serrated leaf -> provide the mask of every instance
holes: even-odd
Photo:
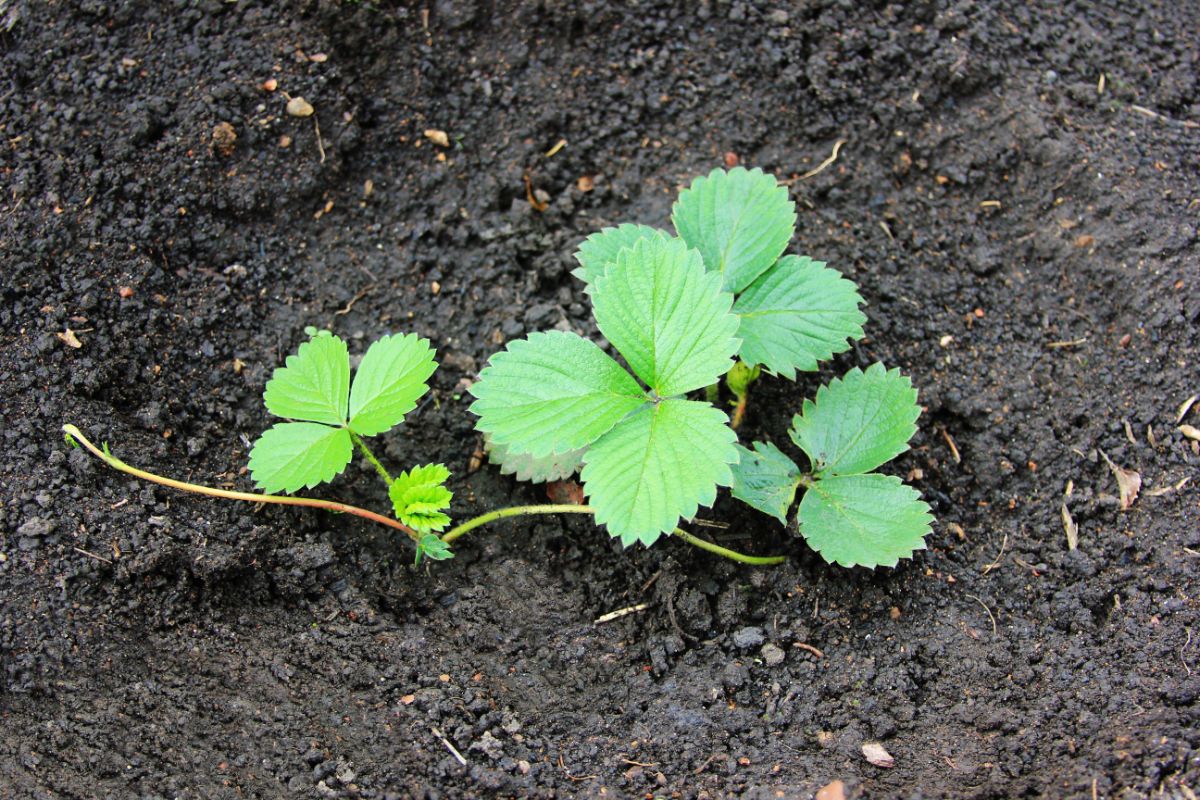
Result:
[[[286,357],[285,366],[276,369],[265,387],[264,402],[268,411],[274,415],[288,419],[321,423],[338,426],[344,425],[347,418],[350,371],[347,347],[341,339],[332,335],[315,337],[301,344],[297,353]]]
[[[754,452],[738,445],[740,461],[732,467],[733,478],[732,496],[763,512],[775,517],[782,523],[787,524],[787,513],[793,503],[801,472],[791,459],[771,443],[753,442]]]
[[[495,443],[489,433],[484,435],[484,447],[491,462],[499,466],[501,474],[512,474],[518,480],[539,483],[562,480],[575,474],[582,465],[583,455],[587,448],[570,451],[566,453],[554,453],[538,458],[522,453],[515,453],[505,446]]]
[[[426,533],[432,530],[442,530],[451,519],[442,511],[450,506],[453,494],[443,485],[450,475],[449,470],[442,464],[429,464],[403,472],[393,480],[389,488],[389,495],[397,519],[419,533]]]
[[[705,272],[698,253],[676,239],[644,239],[619,253],[617,259],[593,285],[592,294],[595,317],[600,330],[624,357],[633,371],[661,397],[675,396],[716,382],[730,367],[739,343],[734,337],[739,322],[731,312],[732,296],[721,291],[719,277]]]
[[[797,513],[800,531],[810,546],[828,562],[848,566],[895,566],[899,559],[911,557],[913,551],[925,548],[924,537],[929,531],[932,518],[928,506],[914,489],[902,483],[898,477],[873,473],[864,475],[835,476],[819,480],[806,490]]]
[[[571,273],[589,285],[598,277],[602,275],[609,264],[615,262],[617,254],[623,249],[633,246],[636,242],[646,238],[671,238],[665,231],[645,225],[625,223],[615,227],[608,227],[587,237],[581,244],[574,256],[581,266]]]
[[[639,541],[649,546],[663,533],[673,530],[682,518],[693,518],[700,505],[711,505],[715,500],[717,486],[729,486],[733,480],[729,465],[738,459],[734,435],[724,414],[706,403],[670,398],[638,410],[587,449],[581,478],[598,523],[606,525],[611,535],[620,538],[624,547]]]
[[[248,467],[256,484],[266,493],[293,492],[301,488],[312,487],[330,480],[343,471],[352,458],[352,444],[349,432],[344,428],[336,428],[313,422],[276,423],[261,435],[254,445],[250,455]]]
[[[468,391],[477,398],[468,410],[479,416],[477,430],[490,434],[494,443],[505,446],[510,452],[529,454],[538,459],[556,453],[566,453],[587,446],[608,431],[633,410],[646,402],[646,395],[631,376],[593,342],[570,332],[552,331],[532,334],[526,339],[510,342],[505,350],[495,354]]]
[[[672,219],[679,236],[690,246],[700,251],[707,269],[721,274],[723,289],[739,293],[774,264],[786,248],[794,230],[796,219],[795,204],[789,199],[786,187],[780,186],[774,176],[765,174],[759,169],[748,170],[738,167],[728,172],[716,168],[708,176],[697,178],[678,198],[673,208]]]
[[[419,564],[422,557],[427,557],[432,560],[445,560],[452,559],[455,555],[451,552],[450,545],[443,541],[435,534],[429,533],[422,536],[417,546],[416,562]]]
[[[844,377],[818,389],[815,402],[805,399],[801,414],[795,415],[790,433],[793,441],[811,458],[816,476],[860,474],[870,471],[908,449],[908,442],[916,430],[915,421],[920,413],[916,392],[909,379],[896,369],[887,370],[878,362],[864,371],[854,367]]]
[[[809,258],[788,255],[781,258],[742,293],[732,309],[741,319],[738,335],[742,340],[740,358],[750,364],[760,364],[776,374],[794,380],[796,371],[816,370],[818,362],[848,349],[850,339],[861,338],[866,317],[859,309],[862,300],[854,283],[846,279],[837,271]]]
[[[414,408],[418,399],[428,391],[427,380],[435,370],[434,352],[426,339],[420,338],[415,334],[401,335],[386,335],[371,344],[361,361],[355,374],[349,397],[349,429],[362,436],[373,436],[384,432],[403,421],[405,415]]]

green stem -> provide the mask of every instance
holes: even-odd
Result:
[[[594,514],[594,508],[582,505],[546,504],[511,507],[485,513],[457,526],[441,536],[442,541],[448,544],[470,531],[481,526],[500,519],[525,515],[568,513]],[[677,527],[672,534],[696,547],[738,562],[758,566],[768,566],[781,564],[786,560],[786,556],[749,556],[720,546],[695,536]]]
[[[421,537],[412,529],[396,520],[362,508],[324,499],[239,492],[219,489],[172,479],[130,466],[108,452],[97,447],[86,438],[76,426],[67,423],[61,427],[64,432],[112,468],[143,480],[180,490],[217,498],[267,504],[299,506],[324,509],[335,512],[352,514],[401,531],[418,543]]]
[[[359,449],[361,453],[376,470],[383,480],[389,489],[393,482],[393,478],[382,464],[376,457],[360,436],[352,431],[348,431],[352,440]]]
[[[471,530],[494,521],[505,518],[524,515],[567,513],[576,513],[593,514],[595,510],[588,506],[563,504],[543,504],[512,507],[497,510],[480,515],[460,524],[441,536],[442,541],[448,544]]]

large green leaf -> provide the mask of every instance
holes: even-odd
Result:
[[[321,335],[301,344],[297,353],[286,358],[284,367],[277,368],[265,387],[264,402],[269,412],[280,417],[339,426],[344,425],[347,419],[350,372],[347,346],[340,338],[330,335]]]
[[[538,458],[555,453],[565,453],[589,445],[648,399],[635,380],[595,344],[571,332],[552,331],[532,334],[526,339],[510,342],[505,351],[494,354],[469,391],[477,398],[469,410],[479,416],[476,429],[491,434],[492,440],[512,452],[529,454]]]
[[[689,188],[681,192],[673,208],[672,219],[677,232],[688,245],[701,251],[707,269],[721,274],[723,288],[736,293],[741,291],[772,266],[784,251],[793,233],[796,220],[795,204],[789,199],[786,187],[780,186],[774,176],[765,174],[759,169],[749,170],[739,167],[727,172],[716,168],[708,176],[695,179]]]
[[[346,429],[310,422],[277,423],[264,432],[255,443],[251,452],[248,467],[255,482],[265,493],[293,492],[301,488],[314,486],[330,480],[343,471],[352,458],[352,444],[350,434]]]
[[[428,389],[427,380],[436,368],[434,353],[426,339],[419,338],[416,334],[382,336],[368,348],[355,374],[349,397],[349,429],[362,436],[373,436],[386,431],[403,421],[405,415],[415,407],[417,401]]]
[[[666,232],[646,225],[625,223],[615,227],[608,227],[587,237],[581,244],[574,256],[581,266],[571,273],[588,284],[603,274],[607,266],[615,261],[618,253],[622,250],[645,238],[670,238]]]
[[[793,503],[800,476],[799,470],[792,460],[771,443],[753,442],[754,452],[738,445],[740,461],[732,467],[733,481],[731,492],[732,496],[763,512],[773,516],[783,523],[787,524],[787,513]]]
[[[704,270],[699,254],[677,239],[646,238],[623,250],[592,286],[592,296],[598,328],[628,361],[630,368],[661,397],[675,396],[713,383],[730,368],[739,343],[734,337],[739,321],[730,312],[732,296],[721,291],[719,277]]]
[[[710,505],[715,501],[717,485],[728,486],[733,480],[729,465],[737,461],[736,437],[723,413],[706,403],[671,398],[642,408],[616,426],[587,450],[581,477],[597,522],[605,525],[626,547],[639,540],[649,546],[663,533],[673,530],[682,518],[693,518],[700,505]]]
[[[805,493],[797,513],[800,531],[810,546],[828,562],[848,566],[894,566],[900,558],[909,558],[915,550],[924,548],[924,536],[929,532],[932,519],[928,506],[914,489],[902,483],[898,477],[873,473],[864,475],[835,476],[816,481]]]
[[[818,362],[849,348],[848,338],[862,338],[865,316],[857,307],[863,302],[854,283],[842,277],[840,273],[810,258],[786,255],[751,284],[738,298],[732,309],[742,320],[737,334],[743,340],[739,356],[748,364],[758,364],[788,379],[794,379],[796,370],[816,370]]]
[[[576,473],[581,468],[585,448],[564,453],[553,453],[539,458],[523,453],[514,453],[503,445],[496,444],[488,433],[484,435],[484,446],[490,461],[499,466],[501,474],[513,474],[517,480],[539,483],[562,480]]]
[[[896,369],[887,370],[878,362],[864,372],[857,367],[818,390],[815,402],[805,399],[801,413],[793,418],[791,438],[812,460],[814,472],[819,476],[860,474],[870,471],[908,449],[908,442],[916,430],[915,421],[920,413],[916,392],[909,379]]]

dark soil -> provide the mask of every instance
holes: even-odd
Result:
[[[1177,408],[1200,388],[1200,9],[1195,2],[644,2],[639,4],[542,2],[132,2],[0,2],[0,311],[3,461],[0,473],[0,795],[8,797],[803,797],[840,778],[849,797],[1180,797],[1200,792],[1200,483],[1198,446],[1177,429]],[[138,482],[65,445],[59,426],[72,421],[131,463],[205,483],[248,488],[247,444],[270,423],[259,399],[267,376],[316,324],[347,337],[355,354],[384,332],[415,331],[433,340],[442,361],[430,400],[380,450],[392,466],[442,460],[453,469],[458,516],[541,497],[541,491],[468,464],[478,444],[462,387],[505,341],[555,326],[595,334],[586,300],[569,272],[576,243],[603,225],[636,220],[665,227],[676,191],[732,155],[788,179],[801,216],[793,250],[825,260],[858,282],[868,303],[868,340],[796,384],[769,380],[757,391],[743,437],[782,440],[788,418],[823,380],[880,360],[913,376],[926,409],[913,450],[889,467],[920,488],[939,519],[925,551],[891,571],[829,567],[777,524],[724,498],[705,516],[730,527],[695,529],[739,550],[790,555],[782,568],[743,568],[672,541],[624,552],[582,517],[497,524],[459,543],[455,560],[414,569],[410,545],[360,519],[207,500]],[[356,466],[321,494],[361,505],[387,507],[371,472]],[[1143,477],[1142,495],[1124,512],[1103,454]],[[868,764],[860,748],[876,740],[896,759],[892,770]],[[1062,516],[1066,488],[1080,546],[1069,551]],[[284,92],[314,105],[313,118],[288,117]],[[525,177],[550,200],[541,213],[527,200]],[[600,625],[598,616],[644,602],[646,609]],[[434,146],[424,130],[446,130],[451,147]],[[803,179],[842,141],[836,163]]]

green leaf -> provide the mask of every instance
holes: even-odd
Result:
[[[760,364],[778,375],[794,380],[796,370],[816,370],[818,362],[848,349],[848,339],[862,338],[866,316],[857,308],[862,301],[855,284],[823,263],[787,254],[781,258],[742,293],[732,308],[742,321],[737,334],[743,341],[739,356],[749,364]]]
[[[330,480],[343,471],[352,458],[352,442],[348,430],[310,422],[276,423],[261,435],[252,448],[248,465],[253,479],[265,493],[293,492],[301,488],[314,486]]]
[[[732,393],[739,399],[745,397],[751,384],[760,377],[761,371],[759,366],[750,366],[742,360],[737,360],[726,375],[725,380],[726,384]]]
[[[480,417],[476,429],[490,434],[494,443],[505,446],[509,451],[541,458],[554,453],[566,453],[587,446],[608,431],[634,409],[646,402],[646,395],[633,378],[594,343],[570,332],[553,331],[531,334],[527,339],[510,342],[506,350],[495,354],[469,390],[476,398],[469,410]]]
[[[345,424],[348,411],[350,368],[346,344],[337,336],[327,335],[313,338],[301,344],[297,353],[286,358],[284,367],[277,368],[265,387],[264,400],[267,410],[274,415],[289,419],[323,423],[340,427]]]
[[[732,467],[733,479],[732,496],[763,512],[775,517],[786,525],[788,511],[792,505],[800,478],[800,471],[791,459],[771,443],[753,442],[754,452],[738,445],[740,461]]]
[[[791,438],[812,460],[814,472],[819,476],[860,474],[870,471],[908,449],[908,442],[916,430],[915,421],[920,413],[916,392],[909,379],[896,369],[887,370],[878,362],[864,371],[854,367],[844,377],[818,389],[815,402],[805,399],[801,413],[793,418]]]
[[[608,227],[587,237],[581,244],[574,256],[581,266],[571,273],[589,285],[598,277],[604,274],[606,267],[615,261],[618,253],[623,249],[631,247],[643,238],[670,238],[666,232],[646,225],[625,223],[615,227]]]
[[[450,549],[450,545],[440,539],[436,534],[429,533],[422,536],[417,545],[416,563],[419,564],[423,556],[433,560],[451,560],[454,556]]]
[[[721,274],[723,288],[736,293],[741,291],[775,263],[787,246],[793,233],[796,220],[795,204],[789,199],[786,187],[780,186],[774,176],[765,174],[758,168],[749,171],[739,167],[728,172],[718,169],[693,181],[690,188],[681,192],[673,208],[672,219],[679,236],[690,246],[700,250],[707,269]]]
[[[429,464],[403,472],[395,478],[389,488],[389,497],[392,501],[395,515],[398,520],[419,533],[426,533],[432,530],[442,530],[451,520],[443,511],[449,508],[453,494],[443,485],[450,475],[449,470],[442,464]]]
[[[673,530],[681,519],[693,517],[700,506],[714,503],[717,485],[729,486],[733,479],[729,465],[737,461],[736,438],[725,415],[707,403],[670,398],[637,411],[592,445],[584,455],[585,466],[581,476],[598,524],[606,524],[610,533],[627,547],[638,540],[649,546],[663,533]]]
[[[428,340],[420,338],[415,334],[384,336],[373,343],[362,358],[355,375],[349,398],[350,429],[361,436],[372,436],[385,432],[401,422],[406,414],[414,408],[418,399],[428,391],[427,380],[435,370],[434,351],[430,348]]]
[[[492,463],[499,465],[501,474],[513,474],[517,480],[539,483],[562,480],[576,473],[581,468],[585,448],[563,453],[554,453],[538,458],[522,453],[515,453],[505,446],[496,444],[488,433],[484,435],[484,447]]]
[[[631,369],[661,397],[678,395],[716,382],[729,368],[739,343],[734,337],[739,322],[730,312],[732,296],[721,291],[717,275],[705,272],[698,253],[677,239],[643,239],[630,248],[624,249],[591,288],[597,326],[628,362]]]
[[[909,558],[915,550],[924,548],[924,536],[929,532],[932,519],[929,508],[915,489],[902,483],[898,477],[873,473],[864,475],[835,476],[817,481],[806,491],[797,513],[800,531],[810,546],[828,562],[848,566],[894,566],[900,558]]]

